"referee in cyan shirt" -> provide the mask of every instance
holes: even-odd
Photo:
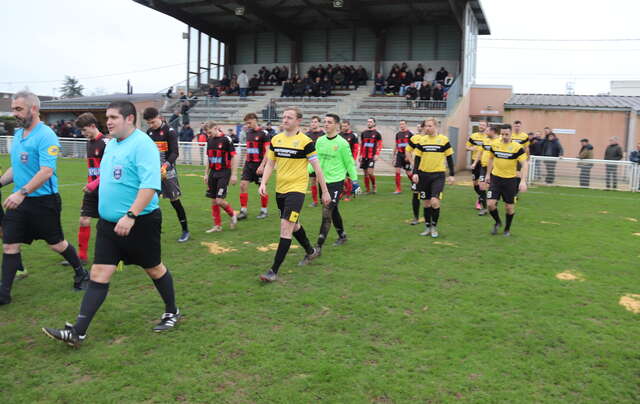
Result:
[[[161,260],[161,230],[162,218],[158,203],[157,191],[161,190],[161,176],[159,150],[148,135],[136,128],[136,109],[132,103],[126,101],[112,102],[107,109],[107,126],[113,139],[107,144],[101,163],[101,177],[99,191],[99,211],[100,219],[97,225],[94,263],[91,269],[91,279],[80,308],[80,312],[74,325],[67,323],[63,329],[43,328],[43,332],[50,337],[64,342],[73,347],[78,347],[86,337],[86,332],[92,319],[107,296],[110,280],[121,259],[124,263],[142,267],[153,281],[165,304],[165,311],[159,323],[152,329],[156,332],[172,329],[181,317],[176,305],[172,276]]]
[[[88,274],[82,266],[74,247],[65,240],[60,221],[61,207],[56,170],[56,162],[60,148],[58,139],[53,130],[39,120],[40,101],[35,94],[28,92],[19,92],[13,95],[11,105],[12,113],[21,129],[16,131],[11,146],[11,166],[0,179],[0,187],[14,182],[14,192],[4,201],[3,206],[7,210],[2,222],[3,236],[2,281],[0,288],[0,305],[11,303],[11,289],[17,270],[22,269],[20,243],[31,244],[33,240],[43,239],[51,249],[61,254],[75,270],[74,288],[78,290],[86,288]]]

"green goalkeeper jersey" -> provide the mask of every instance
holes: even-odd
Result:
[[[316,142],[316,150],[320,164],[326,183],[333,183],[343,181],[347,174],[353,181],[357,181],[357,174],[355,162],[352,156],[349,143],[343,138],[337,134],[334,138],[330,138],[326,135],[319,137]],[[314,171],[309,164],[309,172]]]

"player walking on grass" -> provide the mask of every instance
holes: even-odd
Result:
[[[18,270],[23,268],[20,244],[29,244],[38,239],[46,241],[50,248],[64,257],[74,269],[73,286],[75,290],[85,289],[89,277],[82,265],[74,247],[65,240],[60,219],[62,206],[60,196],[58,192],[57,163],[60,147],[58,139],[54,131],[39,120],[40,101],[35,94],[24,91],[12,95],[11,110],[20,128],[15,133],[10,150],[11,166],[0,178],[0,187],[14,182],[14,192],[5,199],[3,206],[6,210],[2,223],[3,241],[2,274],[0,288],[0,305],[9,304],[11,300],[11,289]]]
[[[320,128],[321,118],[317,116],[314,116],[311,118],[309,131],[306,132],[306,135],[313,141],[314,145],[318,139],[326,133]],[[316,207],[318,204],[318,186],[316,177],[315,172],[310,172],[310,179],[311,184],[312,202],[309,207]]]
[[[377,190],[375,174],[374,175],[375,164],[378,159],[383,144],[381,134],[377,131],[375,118],[368,118],[367,123],[368,129],[361,133],[360,144],[360,168],[364,170],[366,192],[369,193],[373,192],[375,194]]]
[[[505,204],[506,214],[506,224],[504,230],[504,236],[511,236],[510,230],[515,212],[515,197],[518,191],[527,192],[526,178],[528,167],[527,155],[522,144],[512,141],[511,136],[511,125],[506,124],[501,126],[501,139],[492,144],[488,160],[485,181],[490,186],[487,194],[489,211],[495,222],[491,234],[497,235],[502,224],[497,207],[497,202],[501,197]],[[518,182],[518,175],[522,180]],[[518,172],[518,163],[521,168]]]
[[[189,240],[190,236],[188,226],[186,213],[180,199],[181,193],[177,172],[175,164],[179,155],[179,147],[177,134],[174,129],[161,119],[159,112],[155,107],[147,107],[143,113],[143,118],[147,123],[149,127],[147,133],[155,143],[160,153],[161,164],[162,186],[161,195],[165,198],[170,200],[171,204],[175,211],[182,229],[182,234],[177,242],[185,242]]]
[[[417,126],[417,133],[410,138],[408,143],[405,149],[405,158],[407,163],[410,167],[412,161],[414,161],[414,155],[413,153],[419,141],[423,135],[424,128],[422,123]],[[418,184],[413,181],[413,169],[411,169],[412,174],[411,175],[412,185],[411,183],[412,197],[412,208],[413,218],[409,225],[415,225],[419,224],[420,197],[420,193],[418,190]]]
[[[161,189],[160,158],[158,149],[149,136],[136,128],[136,109],[132,103],[124,101],[110,103],[106,112],[108,129],[113,139],[107,144],[101,166],[102,172],[99,190],[99,207],[100,219],[97,225],[94,263],[91,269],[91,280],[82,301],[76,323],[72,325],[67,323],[63,329],[41,328],[46,335],[76,348],[85,340],[88,327],[107,296],[110,280],[120,261],[142,267],[153,282],[165,305],[165,312],[152,331],[161,332],[173,328],[182,316],[176,306],[172,276],[161,260],[161,238],[162,216],[159,208],[157,192]]]
[[[210,121],[205,124],[205,129],[208,135],[207,150],[208,164],[205,170],[204,180],[208,187],[206,194],[207,197],[212,199],[212,214],[214,222],[214,226],[205,232],[209,233],[222,231],[221,218],[221,208],[231,217],[230,228],[234,229],[238,220],[234,210],[231,206],[225,199],[229,182],[234,186],[238,180],[236,176],[238,161],[234,146],[232,140],[216,127],[218,126],[214,122]]]
[[[246,155],[240,183],[240,201],[241,209],[237,220],[247,219],[248,193],[248,186],[251,181],[260,186],[266,160],[266,153],[269,149],[270,141],[270,137],[267,131],[258,126],[256,113],[250,113],[244,116],[244,120],[246,127]],[[268,194],[261,197],[261,207],[260,214],[255,218],[260,219],[266,218],[268,214]]]
[[[483,216],[487,214],[487,184],[485,180],[487,173],[487,166],[489,158],[491,154],[491,148],[494,142],[498,142],[500,141],[497,135],[497,130],[495,126],[488,126],[485,131],[485,135],[482,141],[482,147],[483,149],[479,157],[479,162],[474,160],[474,164],[479,165],[480,169],[478,173],[478,178],[480,190],[480,197],[481,209],[478,213],[479,216]]]
[[[338,208],[345,178],[347,174],[352,178],[354,190],[357,194],[359,187],[356,168],[349,145],[338,133],[340,118],[334,114],[327,114],[325,118],[325,129],[327,134],[316,141],[316,150],[319,162],[326,181],[331,202],[323,207],[321,224],[316,247],[316,253],[309,256],[301,264],[307,264],[313,259],[320,255],[332,223],[338,234],[338,238],[333,246],[338,246],[347,242],[347,237],[344,231],[343,221]]]
[[[470,135],[465,145],[466,149],[471,152],[471,162],[472,181],[474,189],[477,195],[476,202],[476,209],[482,209],[480,200],[481,194],[479,177],[481,167],[479,163],[480,155],[482,152],[482,141],[485,136],[485,132],[487,127],[487,121],[480,121],[478,125],[479,129],[478,132],[475,132]]]
[[[395,181],[396,189],[394,194],[401,194],[401,170],[404,169],[406,174],[411,182],[411,164],[407,161],[405,149],[408,144],[410,139],[414,135],[408,130],[406,122],[407,121],[401,120],[399,126],[400,131],[396,133],[395,140],[396,145],[393,152],[393,156],[395,171]]]
[[[306,252],[303,262],[316,254],[316,249],[312,247],[299,220],[300,213],[303,205],[308,182],[307,161],[316,173],[316,177],[322,190],[322,202],[326,207],[331,201],[323,173],[320,167],[314,145],[310,138],[300,132],[300,125],[302,118],[302,113],[297,107],[288,107],[283,112],[282,125],[284,132],[278,134],[272,139],[267,161],[259,191],[262,196],[267,196],[267,185],[275,167],[277,169],[276,186],[276,201],[281,214],[280,229],[280,238],[273,264],[270,270],[260,276],[261,281],[272,282],[277,280],[277,273],[291,245],[291,237],[294,236]]]
[[[424,213],[426,230],[419,235],[435,237],[439,237],[437,226],[440,214],[440,204],[445,184],[445,159],[449,172],[448,184],[454,184],[454,173],[453,150],[447,137],[437,132],[437,121],[433,118],[428,118],[423,122],[424,132],[414,148],[414,154],[413,181],[418,184],[417,188],[420,193],[420,197],[424,202]]]
[[[357,135],[351,130],[350,121],[344,119],[341,123],[341,131],[340,135],[349,143],[352,156],[353,156],[354,162],[358,159],[359,149],[359,143]],[[344,194],[344,201],[349,202],[352,194],[353,187],[352,181],[349,176],[345,179]]]

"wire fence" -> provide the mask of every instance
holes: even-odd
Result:
[[[573,158],[531,156],[529,167],[528,180],[529,184],[600,189],[613,189],[625,191],[638,191],[640,186],[640,165],[627,161],[597,160],[584,160]]]

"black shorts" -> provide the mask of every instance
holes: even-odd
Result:
[[[498,200],[501,198],[505,203],[510,204],[514,203],[518,188],[518,177],[510,178],[505,178],[492,175],[491,180],[489,191],[487,193],[487,199],[491,199]]]
[[[395,168],[402,168],[406,171],[410,171],[411,169],[411,164],[405,160],[406,158],[406,154],[404,153],[397,153],[394,165]]]
[[[227,194],[227,190],[231,175],[231,171],[227,171],[226,173],[216,172],[210,172],[208,176],[208,188],[206,193],[206,197],[214,199],[217,198],[225,198]]]
[[[162,197],[167,199],[174,200],[178,199],[181,195],[180,187],[176,171],[173,169],[167,171],[167,177],[161,181],[161,193]]]
[[[419,180],[417,189],[420,195],[420,199],[425,200],[429,199],[434,198],[442,199],[442,193],[444,189],[445,181],[445,172],[426,173],[428,172],[418,172]]]
[[[304,193],[296,192],[289,192],[284,194],[280,193],[276,193],[276,200],[278,208],[281,213],[281,219],[284,219],[294,223],[298,222],[300,213],[304,203],[305,195]]]
[[[483,182],[485,180],[487,168],[486,166],[480,166],[480,168],[477,179],[479,182]]]
[[[56,244],[64,240],[60,217],[62,208],[60,194],[49,195],[36,197],[26,197],[22,203],[15,209],[7,210],[2,222],[4,244],[15,244],[20,243],[31,244],[33,240],[44,240],[50,245]]]
[[[99,205],[98,198],[99,191],[97,189],[91,192],[85,192],[83,198],[82,204],[80,212],[80,216],[84,217],[99,218],[98,203]]]
[[[326,184],[328,189],[329,194],[331,198],[330,207],[334,207],[338,205],[343,191],[344,185],[344,181],[337,181],[339,182],[328,183]],[[320,186],[319,189],[320,199],[322,196],[322,190]]]
[[[1,191],[0,194],[0,227],[5,214],[2,205],[3,199],[2,201]]]
[[[257,170],[260,165],[260,162],[246,162],[243,168],[241,179],[243,181],[253,182],[258,185],[259,185],[261,181],[262,175],[257,174]]]
[[[313,172],[309,173],[309,177],[311,178],[315,178],[316,176],[316,174],[314,170]]]
[[[159,208],[149,214],[138,217],[129,234],[124,237],[118,236],[114,230],[116,223],[100,219],[97,224],[97,234],[95,242],[95,249],[94,264],[103,265],[117,265],[122,260],[127,265],[137,265],[145,269],[153,268],[161,263],[161,234],[162,216]]]
[[[481,174],[480,173],[482,168],[480,163],[478,163],[472,170],[472,181],[480,181],[480,179],[479,179]]]
[[[363,169],[373,169],[375,166],[375,160],[373,159],[367,159],[363,158],[361,159],[360,168]]]

